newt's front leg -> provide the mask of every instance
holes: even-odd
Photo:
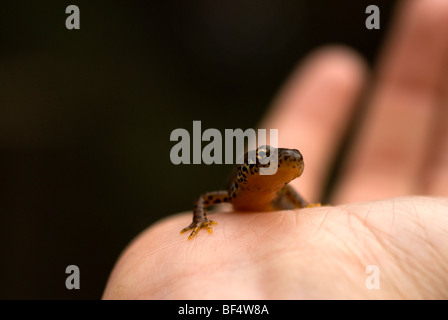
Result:
[[[192,239],[197,233],[201,228],[206,228],[209,233],[213,233],[212,232],[211,224],[218,224],[211,220],[207,219],[206,212],[207,208],[214,205],[221,203],[230,201],[229,193],[226,191],[218,191],[214,192],[209,192],[201,195],[195,203],[193,214],[193,222],[187,227],[181,230],[181,234],[185,232],[192,229],[192,231],[188,239]]]
[[[277,197],[273,204],[274,208],[278,210],[289,209],[289,205],[293,208],[302,208],[319,207],[322,205],[319,203],[311,204],[309,203],[289,185],[286,185],[278,192]],[[285,200],[289,204],[288,207],[281,201]]]

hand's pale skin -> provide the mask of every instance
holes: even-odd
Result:
[[[362,91],[367,87],[367,110],[346,159],[331,201],[334,206],[287,211],[256,213],[220,212],[212,216],[218,222],[212,235],[202,229],[193,240],[187,240],[188,235],[178,232],[191,222],[191,212],[172,216],[148,228],[130,244],[118,261],[107,284],[103,299],[249,299],[356,298],[402,299],[425,298],[448,299],[448,32],[448,1],[428,0],[408,0],[399,7],[395,23],[371,81],[361,58],[345,48],[326,48],[315,53],[292,75],[260,127],[279,129],[279,146],[298,148],[305,157],[305,173],[292,184],[307,200],[318,201],[344,134]],[[376,265],[380,271],[380,289],[368,289],[366,267]]]

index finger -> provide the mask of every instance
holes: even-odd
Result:
[[[302,66],[295,70],[275,101],[272,108],[263,121],[260,127],[268,129],[278,129],[279,147],[299,149],[304,156],[305,170],[301,178],[291,182],[306,199],[311,202],[319,201],[334,159],[351,117],[351,115],[366,78],[366,69],[364,63],[358,55],[347,48],[341,47],[328,47],[317,51],[304,61]]]

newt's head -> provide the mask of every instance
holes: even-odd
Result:
[[[303,173],[304,167],[303,157],[299,151],[295,149],[277,148],[279,149],[269,146],[260,146],[255,150],[247,152],[244,156],[244,163],[240,165],[239,169],[241,174],[240,178],[247,181],[251,180],[257,184],[270,185],[275,188],[277,186],[282,186],[298,177]]]
[[[288,182],[300,176],[304,169],[303,157],[297,149],[277,148],[279,149],[269,146],[262,146],[256,149],[257,166],[256,167],[260,169],[259,175],[274,175],[283,177]]]
[[[229,192],[234,208],[241,210],[251,211],[256,210],[264,210],[270,207],[273,200],[277,197],[277,193],[287,184],[302,174],[304,167],[303,158],[300,152],[294,149],[276,148],[268,146],[262,146],[254,150],[247,152],[244,156],[242,163],[236,166],[228,187]]]
[[[279,174],[283,175],[286,177],[290,178],[289,182],[290,181],[300,177],[304,170],[304,163],[302,154],[296,149],[278,148],[278,170]]]
[[[264,210],[270,207],[272,201],[277,197],[277,193],[287,184],[302,174],[304,167],[303,158],[300,152],[294,149],[276,148],[268,146],[262,146],[254,150],[247,152],[244,156],[242,163],[235,167],[234,172],[230,181],[228,188],[234,207],[241,210]]]

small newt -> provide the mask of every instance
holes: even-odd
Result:
[[[217,191],[205,193],[199,196],[195,203],[193,213],[193,221],[189,226],[181,230],[181,234],[192,229],[189,239],[193,238],[201,228],[206,228],[211,234],[212,230],[211,225],[218,224],[207,218],[206,213],[208,207],[221,203],[231,203],[236,211],[269,211],[318,206],[321,204],[310,204],[303,199],[288,183],[297,178],[303,173],[304,167],[303,157],[299,151],[295,149],[277,148],[266,146],[261,146],[256,149],[256,161],[249,161],[250,157],[248,151],[244,156],[244,162],[236,166],[231,177],[230,182],[226,191]],[[277,171],[271,175],[261,175],[259,169],[269,167],[273,163],[266,163],[266,157],[269,157],[271,152],[277,152],[278,156],[273,158],[277,163]]]

